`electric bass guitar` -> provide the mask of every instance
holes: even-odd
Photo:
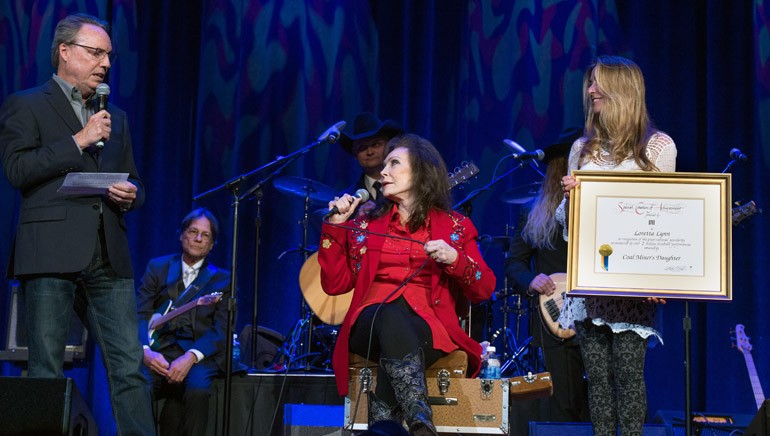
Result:
[[[162,325],[198,306],[209,305],[213,305],[222,299],[222,292],[216,292],[211,294],[202,296],[185,304],[178,308],[174,308],[172,301],[168,301],[159,307],[152,316],[148,324],[148,340],[150,348],[156,351],[157,341],[157,331]]]
[[[551,334],[557,338],[564,339],[569,339],[575,336],[576,332],[572,329],[565,329],[561,327],[558,321],[566,296],[566,273],[554,273],[549,276],[553,281],[556,287],[554,292],[550,297],[540,293],[538,299],[541,315],[541,320],[543,325],[547,330]]]
[[[757,373],[751,353],[752,347],[744,330],[744,325],[741,324],[737,324],[735,330],[735,343],[732,345],[739,350],[743,354],[746,364],[748,370],[749,376],[755,399],[757,410],[761,407],[765,399],[761,384],[759,379]]]

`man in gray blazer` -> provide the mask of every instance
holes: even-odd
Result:
[[[51,59],[57,73],[42,86],[12,94],[0,109],[0,155],[7,180],[21,193],[21,204],[9,275],[20,280],[25,301],[29,343],[29,377],[63,377],[63,363],[70,308],[74,308],[100,346],[109,381],[113,411],[118,434],[148,435],[154,433],[149,389],[141,371],[142,348],[138,340],[133,277],[124,215],[144,202],[144,192],[135,165],[125,112],[113,106],[106,110],[94,109],[95,91],[109,71],[112,46],[107,24],[98,18],[82,14],[66,16],[57,25],[51,49]],[[76,195],[57,192],[67,174],[75,172],[128,173],[128,181],[113,184],[100,195]]]

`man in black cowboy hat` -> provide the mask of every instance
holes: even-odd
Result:
[[[364,171],[354,186],[344,192],[353,192],[362,188],[368,190],[372,200],[377,200],[380,196],[380,172],[383,168],[387,142],[392,138],[401,134],[403,130],[398,123],[392,120],[381,121],[373,114],[369,112],[363,112],[356,116],[353,125],[353,132],[349,135],[343,132],[338,141],[344,150],[355,157]]]

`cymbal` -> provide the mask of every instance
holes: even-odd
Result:
[[[309,196],[312,201],[319,203],[329,203],[338,192],[328,186],[310,179],[299,177],[288,176],[279,178],[274,181],[274,186],[280,191],[287,194],[302,198]]]
[[[526,203],[536,196],[540,190],[541,186],[541,182],[536,182],[519,186],[509,189],[502,194],[501,199],[504,202],[512,204],[522,204]]]

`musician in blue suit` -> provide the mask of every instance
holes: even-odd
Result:
[[[135,164],[126,113],[113,105],[100,110],[95,101],[96,88],[104,82],[111,66],[112,45],[107,23],[91,15],[75,14],[58,21],[51,48],[51,60],[56,72],[44,85],[10,95],[0,109],[0,156],[6,177],[20,193],[21,201],[9,275],[20,280],[25,307],[29,342],[29,377],[63,378],[63,364],[71,308],[74,308],[100,347],[108,378],[117,433],[121,435],[148,435],[154,432],[149,391],[141,371],[142,350],[136,336],[134,281],[125,222],[125,214],[144,202],[144,192]],[[97,193],[64,194],[58,191],[67,175],[83,172],[128,173],[128,179]]]
[[[183,249],[181,253],[154,258],[148,264],[139,288],[137,305],[140,338],[144,346],[144,362],[156,398],[166,398],[159,420],[160,433],[164,435],[198,435],[206,432],[212,381],[215,377],[224,373],[226,366],[227,300],[230,286],[230,273],[207,262],[207,256],[214,246],[218,233],[218,221],[208,209],[200,208],[192,211],[183,220],[178,234]],[[153,316],[157,318],[165,313],[166,323],[151,328]]]

